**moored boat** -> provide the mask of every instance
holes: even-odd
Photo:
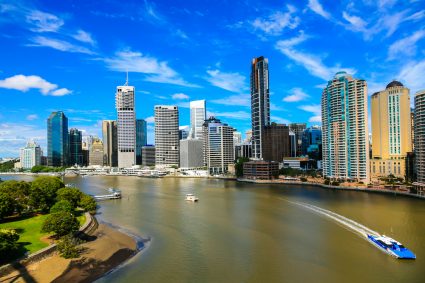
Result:
[[[198,202],[197,201],[199,200],[195,195],[191,194],[186,194],[186,201]]]

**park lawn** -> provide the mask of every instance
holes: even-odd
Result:
[[[3,228],[16,229],[20,236],[18,243],[22,243],[25,249],[30,253],[32,253],[41,249],[48,246],[48,243],[41,241],[41,237],[48,235],[48,233],[40,233],[42,224],[47,215],[38,215],[33,217],[21,220],[10,222],[0,224],[0,229]]]
[[[45,219],[48,215],[38,215],[33,217],[16,221],[4,223],[0,223],[0,229],[4,228],[11,229],[16,229],[20,236],[18,243],[21,243],[24,247],[29,253],[33,253],[49,245],[48,243],[42,241],[41,238],[45,236],[49,235],[49,233],[41,233],[41,228],[43,223]],[[84,213],[80,213],[77,217],[81,227],[85,222],[85,217]]]

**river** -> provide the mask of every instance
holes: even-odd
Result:
[[[104,282],[424,282],[425,270],[425,201],[407,197],[370,193],[332,190],[308,186],[293,186],[241,183],[226,180],[169,178],[155,179],[109,176],[91,176],[86,178],[76,177],[65,178],[65,182],[74,183],[85,192],[91,194],[105,194],[108,187],[121,188],[123,199],[100,202],[98,219],[120,226],[134,234],[151,239],[147,247],[122,267],[99,281]],[[388,235],[403,243],[418,256],[414,261],[397,260],[378,250],[353,229],[313,209],[309,205],[328,210],[343,216],[370,229]],[[193,193],[201,199],[197,204],[184,201],[186,193]],[[19,176],[14,178],[32,178]]]

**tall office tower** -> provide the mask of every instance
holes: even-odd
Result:
[[[375,93],[371,96],[371,116],[372,139],[373,143],[372,150],[372,159],[370,163],[371,176],[372,180],[377,180],[381,177],[385,177],[389,175],[393,175],[399,178],[405,178],[405,160],[408,152],[412,152],[411,135],[411,123],[410,100],[409,89],[405,87],[399,81],[393,81],[386,86],[386,89]]]
[[[142,165],[145,166],[154,166],[155,164],[155,146],[149,145],[147,145],[142,147]]]
[[[420,195],[425,195],[425,89],[416,93],[415,98],[415,128],[415,157],[416,169],[417,181],[414,185]]]
[[[67,166],[69,162],[69,142],[68,123],[68,119],[62,111],[52,112],[47,121],[47,128],[48,158],[48,165],[58,167],[63,166]]]
[[[113,120],[104,120],[102,123],[102,137],[104,149],[104,165],[112,167],[118,167],[118,145],[117,126],[117,122]]]
[[[289,157],[296,157],[297,145],[297,141],[295,133],[293,131],[289,130],[289,136],[290,144]]]
[[[223,123],[218,119],[211,117],[205,121],[203,127],[204,158],[204,159],[210,175],[227,173],[229,164],[234,164],[234,154],[233,135],[234,129],[226,124]]]
[[[134,165],[136,161],[136,125],[135,102],[135,88],[128,85],[128,79],[124,86],[118,86],[116,93],[116,106],[118,118],[117,121],[118,145],[118,167],[121,168],[130,167]]]
[[[252,130],[247,130],[245,133],[245,142],[247,143],[251,143],[252,139]]]
[[[414,151],[415,138],[414,123],[414,118],[415,114],[414,113],[414,108],[411,108],[411,139],[412,147],[412,151]]]
[[[190,132],[190,127],[188,126],[180,126],[179,129],[179,140],[182,140],[190,138],[188,137],[192,138]]]
[[[141,152],[143,145],[144,147],[147,143],[147,124],[145,120],[141,119],[137,119],[136,122],[136,164],[138,165],[142,165],[142,152]]]
[[[157,105],[155,108],[154,120],[155,122],[155,159],[156,165],[172,165],[179,166],[179,116],[178,107],[176,106]]]
[[[102,140],[101,140],[98,138],[94,138],[92,144],[91,148],[89,151],[89,165],[92,166],[94,165],[99,166],[103,166],[104,164],[104,152],[103,150],[104,146]]]
[[[251,111],[252,133],[252,153],[254,159],[263,159],[263,151],[262,146],[263,138],[262,136],[264,127],[270,125],[270,113],[269,90],[269,82],[268,59],[261,56],[252,60],[251,71],[251,77],[250,81],[251,87]]]
[[[237,160],[239,158],[251,158],[252,156],[252,150],[251,143],[241,143],[243,144],[235,145],[235,160]]]
[[[90,152],[89,148],[89,144],[87,140],[88,139],[86,139],[82,141],[82,150],[83,162],[83,166],[88,166],[89,164],[89,152]]]
[[[369,183],[369,156],[368,127],[367,92],[367,85],[365,80],[356,79],[344,72],[338,72],[328,83],[322,94],[322,128],[323,176],[332,178],[357,180],[365,183]]]
[[[263,142],[263,159],[267,161],[273,161],[282,162],[284,158],[289,156],[290,150],[289,127],[285,125],[281,124],[271,123],[271,125],[264,127],[263,136],[264,137]]]
[[[29,142],[28,142],[26,146],[20,149],[20,158],[21,168],[26,169],[30,169],[34,166],[39,165],[41,165],[41,161],[42,151],[39,145],[37,144],[33,141]]]
[[[242,136],[241,132],[240,132],[234,131],[236,132],[233,132],[234,145],[241,144],[242,142]]]
[[[305,123],[290,123],[289,126],[290,130],[294,132],[295,133],[296,143],[296,156],[301,156],[302,154],[302,137],[303,133],[307,126],[307,124]]]
[[[322,131],[320,126],[312,126],[304,130],[304,131],[302,135],[302,155],[307,157],[308,155],[309,159],[320,160],[322,159]]]
[[[196,168],[203,167],[203,143],[202,139],[184,139],[180,141],[180,168]]]
[[[192,139],[202,139],[203,134],[202,131],[203,123],[205,122],[206,118],[206,101],[204,100],[199,100],[195,101],[191,101],[190,104],[190,129],[189,134]]]
[[[82,132],[75,128],[71,128],[69,132],[70,153],[70,160],[69,164],[73,166],[76,165],[82,166],[83,164],[82,143]]]

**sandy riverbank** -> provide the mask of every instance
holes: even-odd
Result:
[[[101,277],[106,273],[112,270],[137,253],[137,243],[135,239],[105,224],[99,224],[99,226],[91,235],[94,240],[82,244],[83,251],[80,257],[75,259],[66,259],[62,258],[56,253],[52,256],[38,262],[29,265],[25,267],[17,267],[15,271],[5,276],[0,278],[0,282],[91,282]]]

